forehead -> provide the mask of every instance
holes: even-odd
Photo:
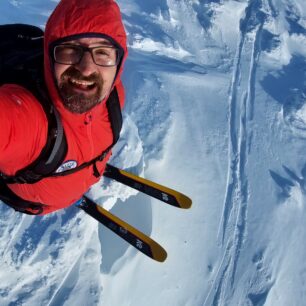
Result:
[[[99,45],[108,45],[112,46],[113,45],[109,40],[105,38],[95,37],[84,37],[80,38],[74,39],[66,41],[65,40],[65,44],[69,43],[70,44],[82,45],[86,46]]]

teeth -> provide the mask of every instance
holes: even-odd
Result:
[[[96,83],[94,82],[86,81],[82,80],[84,81],[74,79],[70,79],[71,82],[77,85],[90,86],[94,85]]]

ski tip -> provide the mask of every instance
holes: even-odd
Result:
[[[179,207],[185,209],[189,209],[192,205],[192,200],[188,197],[183,194],[180,194],[177,198],[178,203]]]
[[[158,244],[156,242],[156,245],[152,247],[152,259],[153,259],[159,262],[163,262],[165,261],[167,257],[167,253],[165,249]]]

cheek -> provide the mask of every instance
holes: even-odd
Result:
[[[100,75],[101,75],[105,85],[108,85],[106,86],[111,87],[113,83],[115,77],[116,71],[117,68],[115,67],[102,67],[104,68],[100,68]]]
[[[63,65],[55,63],[54,68],[54,74],[57,84],[61,83],[60,82],[60,79],[62,75],[67,69],[68,67],[65,65]]]

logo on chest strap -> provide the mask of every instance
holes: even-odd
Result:
[[[73,160],[71,160],[64,162],[56,171],[56,173],[60,173],[76,168],[78,164],[77,163],[77,162]]]

